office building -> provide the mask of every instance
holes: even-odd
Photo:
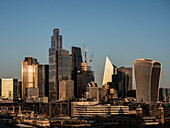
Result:
[[[61,80],[63,81],[59,81],[59,100],[68,100],[73,98],[74,96],[74,81],[70,80]]]
[[[71,78],[71,56],[69,55],[69,51],[62,49],[62,37],[63,36],[59,35],[59,29],[54,29],[53,32],[53,36],[51,38],[51,48],[49,48],[49,100],[50,102],[55,101],[59,99],[59,81],[66,80],[72,79]]]
[[[8,78],[1,78],[0,81],[0,95],[2,100],[18,100],[18,94],[19,96],[18,87],[19,89],[18,84],[18,79]]]
[[[88,85],[86,87],[86,92],[89,92],[87,94],[89,95],[85,98],[88,98],[94,100],[99,101],[99,89],[97,83],[93,82],[92,82],[88,83]]]
[[[71,117],[90,117],[98,115],[100,116],[113,115],[125,115],[129,114],[129,106],[125,106],[121,105],[117,106],[112,106],[109,104],[105,105],[101,105],[97,104],[99,102],[93,102],[95,101],[91,102],[90,101],[88,102],[71,102]]]
[[[77,93],[76,98],[80,98],[84,95],[86,91],[86,87],[88,84],[89,83],[94,81],[94,73],[95,72],[91,71],[91,66],[90,68],[87,64],[87,62],[82,62],[81,65],[81,71],[78,71],[77,74],[77,86],[76,91]]]
[[[82,59],[81,48],[77,47],[72,47],[72,51],[71,64],[71,68],[72,78],[71,78],[74,82],[74,94],[76,98],[77,96],[77,90],[78,92],[77,87],[77,82],[78,72],[80,72],[81,68]]]
[[[103,85],[107,85],[109,83],[107,82],[112,82],[112,76],[113,74],[117,74],[116,67],[116,66],[112,64],[108,57],[106,57],[106,61],[105,66],[103,80]]]
[[[27,91],[27,96],[25,95],[26,93],[26,89],[29,88],[38,88],[38,66],[39,62],[38,64],[37,59],[30,57],[25,57],[25,59],[22,63],[22,99],[23,99],[29,95],[30,95]]]
[[[38,67],[38,81],[39,95],[41,97],[48,97],[49,95],[49,65],[47,65],[39,64]]]
[[[132,68],[120,67],[122,68],[117,68],[117,74],[118,78],[116,79],[119,79],[115,81],[118,82],[116,87],[115,87],[118,92],[118,97],[123,98],[127,97],[128,91],[132,90]],[[113,82],[115,82],[114,79]]]
[[[134,72],[136,87],[136,94],[137,102],[157,102],[158,100],[159,94],[159,90],[160,82],[161,72],[162,64],[160,62],[148,59],[136,59],[134,62]]]

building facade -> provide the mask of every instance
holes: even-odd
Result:
[[[137,102],[157,102],[158,100],[159,94],[159,90],[160,82],[161,72],[162,64],[160,62],[148,59],[136,59],[134,62],[134,71],[136,87],[136,94]]]
[[[74,81],[70,80],[61,80],[63,81],[59,81],[59,100],[68,100],[73,98],[74,96]]]
[[[45,65],[39,64],[38,67],[38,81],[39,95],[41,97],[48,97],[49,95],[49,65]]]
[[[116,66],[112,64],[108,57],[106,57],[105,70],[104,69],[103,81],[103,85],[107,85],[109,83],[107,82],[112,82],[112,75],[117,74],[116,67]]]
[[[30,57],[25,57],[25,59],[22,63],[22,99],[23,99],[27,96],[25,95],[26,93],[26,89],[29,88],[38,88],[38,66],[39,62],[38,64],[37,59]],[[29,95],[28,92],[27,95]]]
[[[69,55],[69,51],[62,49],[62,37],[63,36],[59,35],[59,29],[54,29],[53,32],[53,36],[51,38],[51,48],[49,48],[49,100],[50,102],[55,101],[59,99],[59,81],[66,80],[70,80],[71,78],[71,56]]]
[[[74,94],[76,98],[77,96],[77,90],[78,92],[77,87],[77,81],[78,77],[77,79],[78,76],[78,72],[80,72],[81,68],[82,59],[81,48],[77,47],[72,47],[72,51],[71,64],[71,68],[72,78],[71,78],[74,82]]]
[[[18,100],[19,91],[17,90],[19,89],[18,84],[18,79],[8,78],[3,78],[1,79],[0,80],[0,91],[1,89],[0,95],[2,100]]]

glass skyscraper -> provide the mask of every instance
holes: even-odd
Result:
[[[71,56],[69,55],[69,51],[62,49],[62,37],[63,36],[59,35],[59,29],[54,29],[53,32],[53,36],[51,38],[51,48],[49,48],[49,101],[54,101],[58,100],[59,96],[58,98],[59,92],[58,94],[59,85],[59,81],[64,80],[71,79]]]

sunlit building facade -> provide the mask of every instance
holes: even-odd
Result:
[[[103,84],[101,85],[107,85],[108,82],[112,82],[112,76],[113,74],[117,74],[116,70],[116,66],[114,66],[111,62],[108,57],[106,57],[106,61],[105,66],[103,80]]]
[[[137,102],[156,102],[158,101],[159,93],[160,82],[161,72],[162,64],[160,62],[148,59],[136,59],[134,62],[134,72],[136,87],[136,96]]]
[[[38,88],[38,66],[39,62],[38,64],[37,59],[30,57],[26,57],[24,61],[22,63],[22,99],[23,99],[27,96],[25,95],[26,93],[27,88]],[[29,95],[28,92],[27,95]]]
[[[1,91],[0,95],[2,100],[17,100],[19,95],[18,88],[18,79],[8,78],[3,78],[1,79],[0,80],[0,89]]]

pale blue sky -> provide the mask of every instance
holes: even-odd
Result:
[[[133,67],[133,61],[138,58],[148,58],[156,60],[162,63],[163,66],[161,82],[161,87],[170,87],[170,67],[169,69],[170,61],[170,0],[53,0],[0,0],[0,73],[0,77],[12,77],[21,79],[21,63],[26,56],[32,56],[38,59],[39,62],[48,64],[48,49],[50,46],[50,40],[53,28],[59,28],[60,32],[63,36],[63,48],[64,48],[70,51],[72,45],[82,47],[81,40],[83,40],[88,47],[90,57],[93,52],[94,54],[94,59],[93,68],[95,72],[96,81],[100,84],[102,81],[105,59],[107,55],[112,63],[118,67],[122,66]]]

